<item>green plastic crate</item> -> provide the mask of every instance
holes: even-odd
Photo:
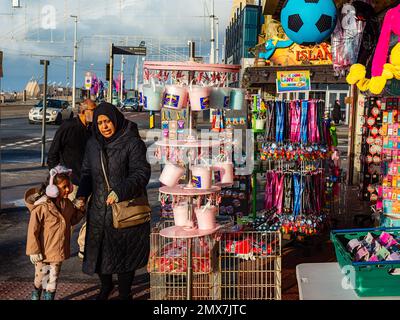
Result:
[[[389,273],[392,269],[400,268],[400,261],[361,262],[354,262],[350,252],[347,251],[346,246],[349,240],[366,236],[369,231],[375,237],[379,236],[383,231],[391,234],[397,238],[400,236],[400,228],[372,228],[370,229],[359,229],[337,230],[331,231],[331,239],[334,245],[337,260],[342,270],[347,267],[346,273],[348,277],[352,277],[348,272],[354,268],[354,278],[352,282],[357,295],[361,297],[378,296],[400,296],[400,275],[393,275]]]

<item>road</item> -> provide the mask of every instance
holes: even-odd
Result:
[[[47,177],[48,169],[40,165],[41,151],[41,124],[28,124],[28,113],[32,105],[14,105],[10,106],[0,106],[1,121],[0,128],[1,199],[0,226],[0,281],[30,281],[33,275],[31,263],[25,254],[26,233],[29,216],[28,212],[23,201],[24,192],[30,187],[39,186]],[[87,276],[81,272],[81,260],[77,257],[78,247],[76,241],[79,230],[79,225],[74,231],[71,243],[72,257],[63,263],[62,281],[97,283],[97,278]],[[152,207],[155,219],[157,222],[160,210],[158,198],[158,186],[159,166],[153,166],[151,179],[149,185],[149,201]],[[137,123],[142,137],[145,138],[146,129],[149,123],[149,113],[126,112],[124,116]],[[46,153],[50,145],[55,133],[59,126],[55,125],[46,125]],[[145,277],[145,268],[138,273]],[[4,298],[0,291],[0,299]]]

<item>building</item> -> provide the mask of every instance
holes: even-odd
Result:
[[[259,31],[264,21],[261,11],[261,6],[253,5],[247,5],[243,8],[240,2],[239,8],[237,8],[233,18],[226,29],[225,40],[225,44],[224,61],[228,64],[237,64],[242,65],[244,59],[249,59],[254,58],[254,55],[249,51],[257,45]],[[230,84],[232,86],[239,86],[239,78],[238,81]]]

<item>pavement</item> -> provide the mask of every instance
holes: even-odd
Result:
[[[33,272],[33,267],[25,253],[26,233],[29,215],[22,200],[22,195],[27,188],[38,185],[42,182],[48,171],[36,162],[24,162],[20,163],[1,163],[1,201],[0,224],[0,300],[22,300],[29,299],[32,288]],[[328,235],[324,235],[306,243],[291,243],[282,250],[282,300],[299,300],[295,268],[298,264],[308,262],[331,262],[336,260],[333,248]],[[77,257],[78,249],[76,241],[80,226],[74,228],[71,244],[71,258],[63,263],[56,299],[61,300],[92,300],[99,291],[99,282],[97,278],[83,274],[81,270],[81,260]],[[357,200],[357,187],[344,187],[341,198],[332,216],[332,228],[344,228],[357,226],[354,219],[354,215],[369,212],[368,204]],[[149,201],[153,211],[153,226],[159,220],[160,206],[158,195],[160,169],[158,165],[152,167],[152,175],[149,186]],[[138,270],[132,289],[134,299],[149,299],[149,275],[145,268]],[[342,149],[346,149],[348,127],[343,125],[337,128],[339,141]],[[346,157],[342,155],[342,167],[346,166]],[[117,293],[115,289],[111,297],[116,299]],[[142,129],[142,137],[146,134],[148,130]]]

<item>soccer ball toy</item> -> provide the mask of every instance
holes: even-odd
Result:
[[[333,0],[286,0],[281,12],[281,24],[287,36],[297,44],[306,45],[317,44],[328,38],[333,31],[336,25],[337,12],[335,4]]]

